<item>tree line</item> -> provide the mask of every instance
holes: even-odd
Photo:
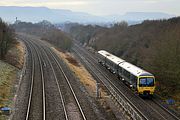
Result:
[[[38,36],[43,40],[45,40],[53,44],[57,47],[58,47],[63,50],[70,50],[71,46],[72,46],[72,42],[71,38],[59,29],[54,26],[54,25],[49,22],[45,20],[42,21],[38,23],[25,22],[17,21],[12,26],[16,31],[17,32],[22,32],[33,35]]]
[[[14,40],[14,33],[13,29],[11,29],[7,23],[5,23],[0,17],[0,59],[4,59],[7,52]]]
[[[157,86],[157,91],[160,91],[161,94],[165,96],[174,96],[180,100],[179,96],[180,96],[180,55],[180,17],[175,17],[177,18],[173,18],[166,20],[146,20],[140,24],[129,26],[124,22],[115,24],[110,28],[104,28],[98,29],[101,27],[87,26],[73,26],[70,30],[70,34],[76,38],[78,38],[77,40],[85,42],[86,45],[90,46],[96,50],[100,50],[103,49],[108,51],[146,70],[152,73],[156,76]],[[82,35],[81,31],[86,31],[86,37],[84,34]],[[88,31],[91,30],[93,31]]]

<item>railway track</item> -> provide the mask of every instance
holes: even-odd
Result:
[[[145,99],[144,99],[147,104],[153,109],[166,119],[171,119],[180,120],[180,116],[179,118],[180,115],[176,113],[172,112],[167,108],[165,107],[160,103],[159,102],[157,99],[153,98],[151,100]],[[97,63],[98,63],[97,59],[98,59],[96,55],[92,54],[91,52],[87,52],[85,51],[82,49],[85,53],[86,52],[86,54],[88,54],[91,58],[92,59]],[[115,76],[109,75],[112,76],[113,79],[117,79],[118,78],[113,77]],[[78,47],[78,45],[75,46]],[[116,80],[118,81],[120,80]],[[108,72],[109,74],[109,71]]]
[[[49,54],[47,55],[51,56],[51,59],[52,57],[55,63],[56,63],[55,66],[58,66],[59,72],[61,72],[66,82],[68,87],[69,87],[69,89],[72,94],[69,96],[73,96],[73,98],[79,110],[80,115],[81,113],[81,117],[83,120],[87,120],[86,119],[85,113],[84,113],[79,101],[77,96],[71,84],[69,79],[65,73],[62,67],[58,61],[57,59],[58,59],[57,55],[55,54],[49,49],[47,50],[46,48],[47,54],[49,51]]]
[[[55,74],[55,68],[58,73],[59,74],[60,72],[62,77],[63,75],[65,82],[66,80],[67,85],[65,85],[69,87],[69,93],[71,93],[73,94],[69,96],[73,96],[73,98],[78,107],[79,111],[80,115],[81,113],[81,117],[83,120],[87,120],[86,119],[85,113],[84,113],[79,101],[76,95],[74,90],[73,89],[71,84],[63,69],[62,68],[62,67],[58,61],[57,59],[59,59],[51,50],[45,47],[42,48],[47,57],[47,58],[49,62],[54,61],[51,63],[50,64]],[[69,112],[68,114],[68,110],[66,110],[65,104],[64,106],[64,109],[66,112],[65,111],[66,115],[66,119],[69,119],[69,116],[71,116]],[[66,97],[62,97],[62,98],[66,98],[63,100],[67,107],[67,103],[68,103],[66,99],[67,99]],[[59,86],[60,86],[60,80],[59,82],[56,76],[56,81],[58,85]],[[61,93],[62,95],[63,90]],[[60,87],[58,87],[59,88],[60,90]],[[53,67],[54,65],[54,69]],[[48,57],[49,56],[51,57]],[[59,68],[56,68],[57,67]]]
[[[45,97],[44,80],[44,76],[42,67],[42,63],[40,59],[41,59],[39,54],[36,49],[31,45],[29,45],[26,41],[26,47],[27,45],[29,50],[30,49],[32,56],[32,66],[31,81],[29,97],[28,102],[27,110],[25,119],[27,120],[32,119],[41,119],[45,120],[45,108],[46,110],[45,101]],[[34,51],[34,52],[32,51],[33,49]],[[38,89],[41,88],[43,89]]]
[[[39,46],[39,48],[44,54],[44,59],[47,59],[47,62],[44,62],[44,64],[46,67],[47,69],[47,66],[51,66],[49,67],[51,70],[52,75],[53,73],[53,79],[50,78],[48,76],[47,78],[47,82],[49,78],[50,79],[51,81],[50,81],[48,82],[52,82],[52,81],[53,80],[54,80],[55,84],[51,86],[53,87],[58,86],[56,87],[58,95],[57,97],[59,97],[59,101],[62,101],[59,104],[60,108],[56,109],[57,110],[52,113],[52,110],[50,110],[55,108],[52,108],[55,106],[50,107],[50,104],[49,106],[51,109],[47,110],[49,111],[51,111],[46,114],[48,115],[47,119],[51,119],[55,117],[59,116],[59,118],[67,120],[69,120],[67,113],[67,110],[65,106],[65,101],[63,96],[62,89],[60,86],[56,73],[56,72],[52,64],[51,60],[50,60],[48,55],[47,54],[44,50],[44,49],[41,48],[44,46]],[[51,95],[50,96],[49,100],[50,99],[51,102],[53,99]],[[53,115],[58,115],[56,116]]]
[[[170,110],[162,105],[159,101],[158,99],[157,101],[157,95],[155,94],[156,97],[152,98],[151,100],[145,99],[144,99],[147,104],[151,105],[149,106],[153,106],[153,107],[158,109],[159,111],[157,112],[161,113],[162,113],[162,114],[165,118],[169,118],[170,119],[172,117],[175,119],[179,120],[180,119],[180,115],[178,113],[174,113],[176,112]],[[97,63],[98,63],[97,59],[99,58],[95,55],[91,53],[93,52],[87,52],[85,51],[82,49],[85,53],[86,52],[86,54],[88,54],[91,58],[92,59]],[[77,42],[75,46],[80,48],[77,44]],[[115,77],[111,75],[113,78],[114,79],[118,79],[116,78]],[[108,72],[109,74],[109,71]]]
[[[69,80],[61,66],[57,59],[59,59],[56,54],[54,54],[51,50],[46,47],[42,45],[43,46],[36,45],[36,49],[38,49],[38,51],[41,51],[41,56],[43,60],[47,59],[45,60],[47,61],[43,61],[43,65],[47,66],[49,64],[52,70],[53,75],[58,89],[59,95],[61,99],[63,108],[64,117],[61,116],[61,119],[67,119],[65,120],[73,119],[73,116],[77,118],[78,119],[86,120],[86,118],[85,113],[84,113],[77,96],[76,97],[75,91],[74,91],[72,86]],[[72,117],[72,111],[67,109],[68,103],[70,102],[74,104],[74,105],[76,104],[79,111],[78,115],[77,112],[76,110],[76,115],[73,115]],[[68,86],[69,89],[68,92],[66,91],[62,90],[65,89],[65,88],[62,88],[62,84],[66,84],[65,86]],[[47,115],[47,119],[50,118],[54,117],[51,114],[48,118],[48,111],[47,113],[45,112]],[[35,44],[33,45],[38,44],[33,41],[31,41],[30,45]],[[65,94],[68,94],[66,93],[73,93],[67,97],[66,96]],[[65,82],[60,81],[59,79],[64,79]],[[80,117],[78,117],[79,115],[80,112]],[[71,100],[75,99],[74,100],[74,101]],[[67,89],[67,87],[66,88]]]
[[[23,119],[29,120],[34,119],[45,120],[53,119],[72,120],[77,119],[75,120],[98,119],[111,119],[111,113],[109,114],[105,113],[105,110],[102,109],[100,105],[96,104],[93,98],[90,97],[80,81],[78,79],[71,71],[70,69],[57,54],[49,47],[53,47],[52,46],[43,42],[38,38],[34,36],[23,34],[19,34],[18,38],[22,40],[25,44],[27,48],[28,53],[26,69],[20,88],[19,92],[18,92],[16,108],[15,113],[12,117],[13,120],[25,120]]]
[[[35,55],[31,49],[30,46],[29,47],[25,41],[23,41],[26,47],[26,53],[27,51],[26,56],[28,53],[28,57],[26,59],[25,67],[26,69],[24,70],[24,74],[22,74],[21,79],[22,79],[19,85],[18,93],[16,102],[15,106],[15,110],[13,112],[12,118],[9,119],[16,120],[26,119],[28,108],[28,107],[30,108],[29,102],[30,102],[29,98],[31,98],[30,93],[31,89],[33,88],[32,85],[34,80],[33,76],[34,78],[35,68],[35,61],[33,57],[35,56]],[[21,92],[22,91],[24,92]]]
[[[88,114],[87,110],[84,110],[85,106],[81,106],[82,101],[76,93],[78,91],[75,91],[72,82],[73,77],[68,70],[64,65],[61,59],[46,45],[42,42],[36,40],[30,39],[32,40],[24,41],[28,49],[31,60],[29,63],[31,64],[32,70],[28,70],[31,75],[28,75],[31,81],[32,85],[29,89],[32,94],[28,97],[32,99],[31,100],[28,105],[27,110],[26,116],[26,120],[33,119],[57,119],[59,118],[68,120],[71,119],[80,119],[85,120],[88,118],[96,118],[87,116]],[[132,91],[123,84],[112,74],[111,74],[105,69],[97,63],[97,59],[91,56],[93,55],[85,51],[77,46],[76,45],[74,50],[81,60],[85,64],[88,69],[97,79],[107,87],[110,93],[116,100],[127,112],[133,119],[158,119],[156,120],[167,119],[178,120],[179,118],[172,115],[166,111],[161,108],[152,101],[149,103],[138,96],[133,94]],[[73,110],[68,108],[73,107]]]
[[[163,116],[165,117],[163,118],[166,118],[168,120],[172,120],[172,119],[176,120],[180,120],[180,118],[179,118],[174,114],[170,111],[160,104],[156,102],[156,99],[155,101],[152,97],[152,99],[146,99],[145,102],[155,110]]]
[[[142,116],[141,118],[146,119],[173,119],[178,120],[180,119],[173,114],[172,113],[165,110],[161,107],[160,107],[152,101],[151,100],[151,104],[149,103],[148,103],[137,96],[134,95],[134,98],[135,99],[132,99],[133,97],[129,97],[132,98],[129,100],[133,101],[134,100],[134,105],[131,102],[127,100],[132,105],[130,106],[138,106],[134,108],[136,109],[134,110],[140,111],[139,114],[140,115]],[[75,46],[76,49],[73,49],[80,58],[84,61],[86,61],[85,64],[89,64],[88,67],[92,70],[90,71],[94,71],[91,66],[93,65],[93,67],[97,69],[95,70],[98,71],[103,75],[105,79],[109,81],[110,82],[105,84],[112,84],[109,86],[111,86],[122,95],[123,94],[119,88],[121,88],[125,89],[126,86],[123,85],[118,83],[119,84],[117,87],[116,83],[113,83],[111,78],[108,77],[106,73],[102,72],[103,70],[98,68],[96,62],[97,64],[97,59],[94,57],[89,53],[85,51],[81,48],[76,45]],[[99,76],[99,74],[97,75],[98,74],[94,72],[93,74],[96,74],[96,77],[97,76]],[[142,104],[142,106],[136,105],[139,104],[137,103]],[[133,119],[133,114],[130,113]],[[122,91],[126,94],[128,92]],[[86,56],[86,58],[85,58],[81,56]],[[113,81],[115,79],[117,79],[113,77]],[[116,98],[117,100],[120,98]],[[117,95],[114,96],[117,97]],[[144,118],[143,115],[144,115],[145,115]],[[128,91],[130,92],[129,89]],[[111,74],[110,76],[112,76]],[[142,110],[142,114],[141,112]],[[92,62],[93,61],[95,62]],[[148,107],[145,107],[146,106]],[[142,109],[143,108],[145,109]]]
[[[116,92],[110,84],[109,86],[109,82],[103,80],[104,78],[104,76],[102,76],[101,72],[93,69],[94,66],[90,66],[92,65],[87,62],[89,61],[86,61],[84,57],[82,57],[83,56],[79,54],[77,53],[79,52],[75,51],[79,56],[81,56],[81,60],[82,59],[86,62],[84,62],[88,67],[91,72],[91,73],[95,75],[94,77],[98,79],[98,81],[102,83],[108,90],[109,93],[116,98],[118,97],[122,104],[120,104],[124,106],[124,107],[126,106],[131,109],[126,111],[128,112],[128,113],[132,115],[135,119],[147,119],[147,117],[143,115],[143,113],[133,105],[131,101],[128,100],[124,94],[123,95],[121,91],[120,94],[123,96],[119,96]],[[130,103],[132,105],[127,104],[127,100],[129,104]],[[105,79],[107,79],[106,77]],[[126,100],[123,100],[124,99]],[[132,106],[134,107],[131,107]]]
[[[43,89],[46,89],[47,98],[46,97],[47,101],[46,104],[44,101],[44,108],[47,106],[47,110],[43,109],[44,115],[44,117],[39,119],[57,119],[61,118],[62,119],[69,120],[67,116],[66,108],[65,107],[62,94],[59,85],[59,83],[57,83],[57,80],[56,74],[53,67],[48,58],[48,57],[41,48],[43,46],[39,46],[34,43],[33,42],[29,40],[28,43],[28,45],[35,47],[30,49],[35,49],[37,51],[38,48],[38,53],[40,59],[41,57],[41,65],[44,67],[40,68],[46,73],[45,79],[44,77],[42,78],[46,80],[46,85],[44,85]],[[30,119],[29,115],[27,114],[30,112],[27,112],[26,120]],[[52,80],[55,80],[56,84],[54,84],[52,85]],[[50,90],[52,89],[52,87],[54,87],[53,89],[59,89],[55,91]],[[52,76],[47,75],[49,74],[48,72],[52,73]],[[54,105],[55,101],[57,105],[58,103],[58,107]],[[51,84],[51,88],[49,88],[49,85]],[[59,96],[57,96],[57,94],[59,91]],[[50,66],[50,67],[48,70],[47,67]],[[47,93],[47,92],[51,91],[51,93]],[[30,102],[28,103],[31,103],[31,100],[29,100]],[[29,111],[31,110],[29,106]],[[51,81],[48,81],[48,79],[51,80]],[[61,98],[62,99],[57,99],[57,98]],[[41,111],[37,112],[40,113],[41,113]],[[37,116],[36,118],[33,119],[37,119]],[[52,92],[55,92],[55,95],[54,93]],[[63,109],[63,110],[61,109],[62,107]],[[53,94],[54,96],[51,95]],[[51,83],[49,84],[47,83]],[[44,87],[46,86],[46,88]],[[31,98],[32,100],[32,97]],[[65,114],[62,114],[63,113]]]

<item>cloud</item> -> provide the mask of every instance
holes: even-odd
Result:
[[[62,1],[60,2],[46,2],[43,4],[50,5],[60,5],[61,6],[66,5],[70,5],[74,6],[79,5],[84,5],[88,3],[84,1]]]
[[[180,14],[180,10],[179,3],[180,5],[180,0],[0,0],[0,6],[43,6],[51,8],[60,9],[69,9],[69,10],[85,12],[97,15],[119,14],[122,14],[126,12],[133,11],[140,11],[153,12],[157,11],[171,13]]]
[[[45,0],[6,0],[4,1],[0,1],[0,5],[13,6],[40,6],[38,5],[43,6],[69,6],[67,5],[71,6],[75,6],[84,5],[88,4],[87,1],[77,0],[73,0],[69,1],[71,0],[64,1],[60,1],[54,0],[55,1]]]

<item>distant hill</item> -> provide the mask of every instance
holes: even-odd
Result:
[[[103,20],[103,18],[96,16],[91,15],[86,13],[74,12],[73,12],[69,10],[57,9],[51,9],[44,7],[18,7],[10,6],[6,7],[4,6],[0,6],[0,17],[5,20],[10,22],[14,22],[16,17],[20,20],[22,21],[31,22],[38,22],[43,20],[47,20],[54,23],[67,22],[65,21],[76,22],[83,22],[81,23],[88,22],[95,22],[93,21],[99,22]]]
[[[171,18],[176,16],[175,15],[159,12],[127,12],[126,14],[122,15],[114,15],[108,16],[106,17],[110,19],[114,20],[112,19],[119,21],[123,20],[130,21],[137,21],[150,20],[165,19]]]
[[[127,21],[130,24],[134,24],[139,23],[143,20],[148,19],[160,19],[173,17],[175,15],[171,15],[164,13],[159,13],[153,12],[155,13],[137,12],[131,12],[127,13],[124,15],[119,15],[101,16],[97,16],[86,13],[80,12],[74,12],[69,10],[59,9],[50,9],[46,7],[25,7],[7,6],[0,6],[0,17],[4,20],[10,22],[14,22],[16,17],[20,20],[22,21],[29,22],[38,22],[43,20],[47,20],[53,23],[71,22],[86,23],[96,23],[111,22],[115,22],[123,20]]]

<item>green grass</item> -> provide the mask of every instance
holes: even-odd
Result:
[[[17,75],[17,69],[14,67],[8,64],[3,62],[4,61],[0,61],[0,106],[10,106],[10,105],[13,101],[12,102],[13,95],[12,91],[14,86],[15,81],[17,78],[16,73]],[[7,118],[4,116],[0,115],[0,120],[4,120]]]

